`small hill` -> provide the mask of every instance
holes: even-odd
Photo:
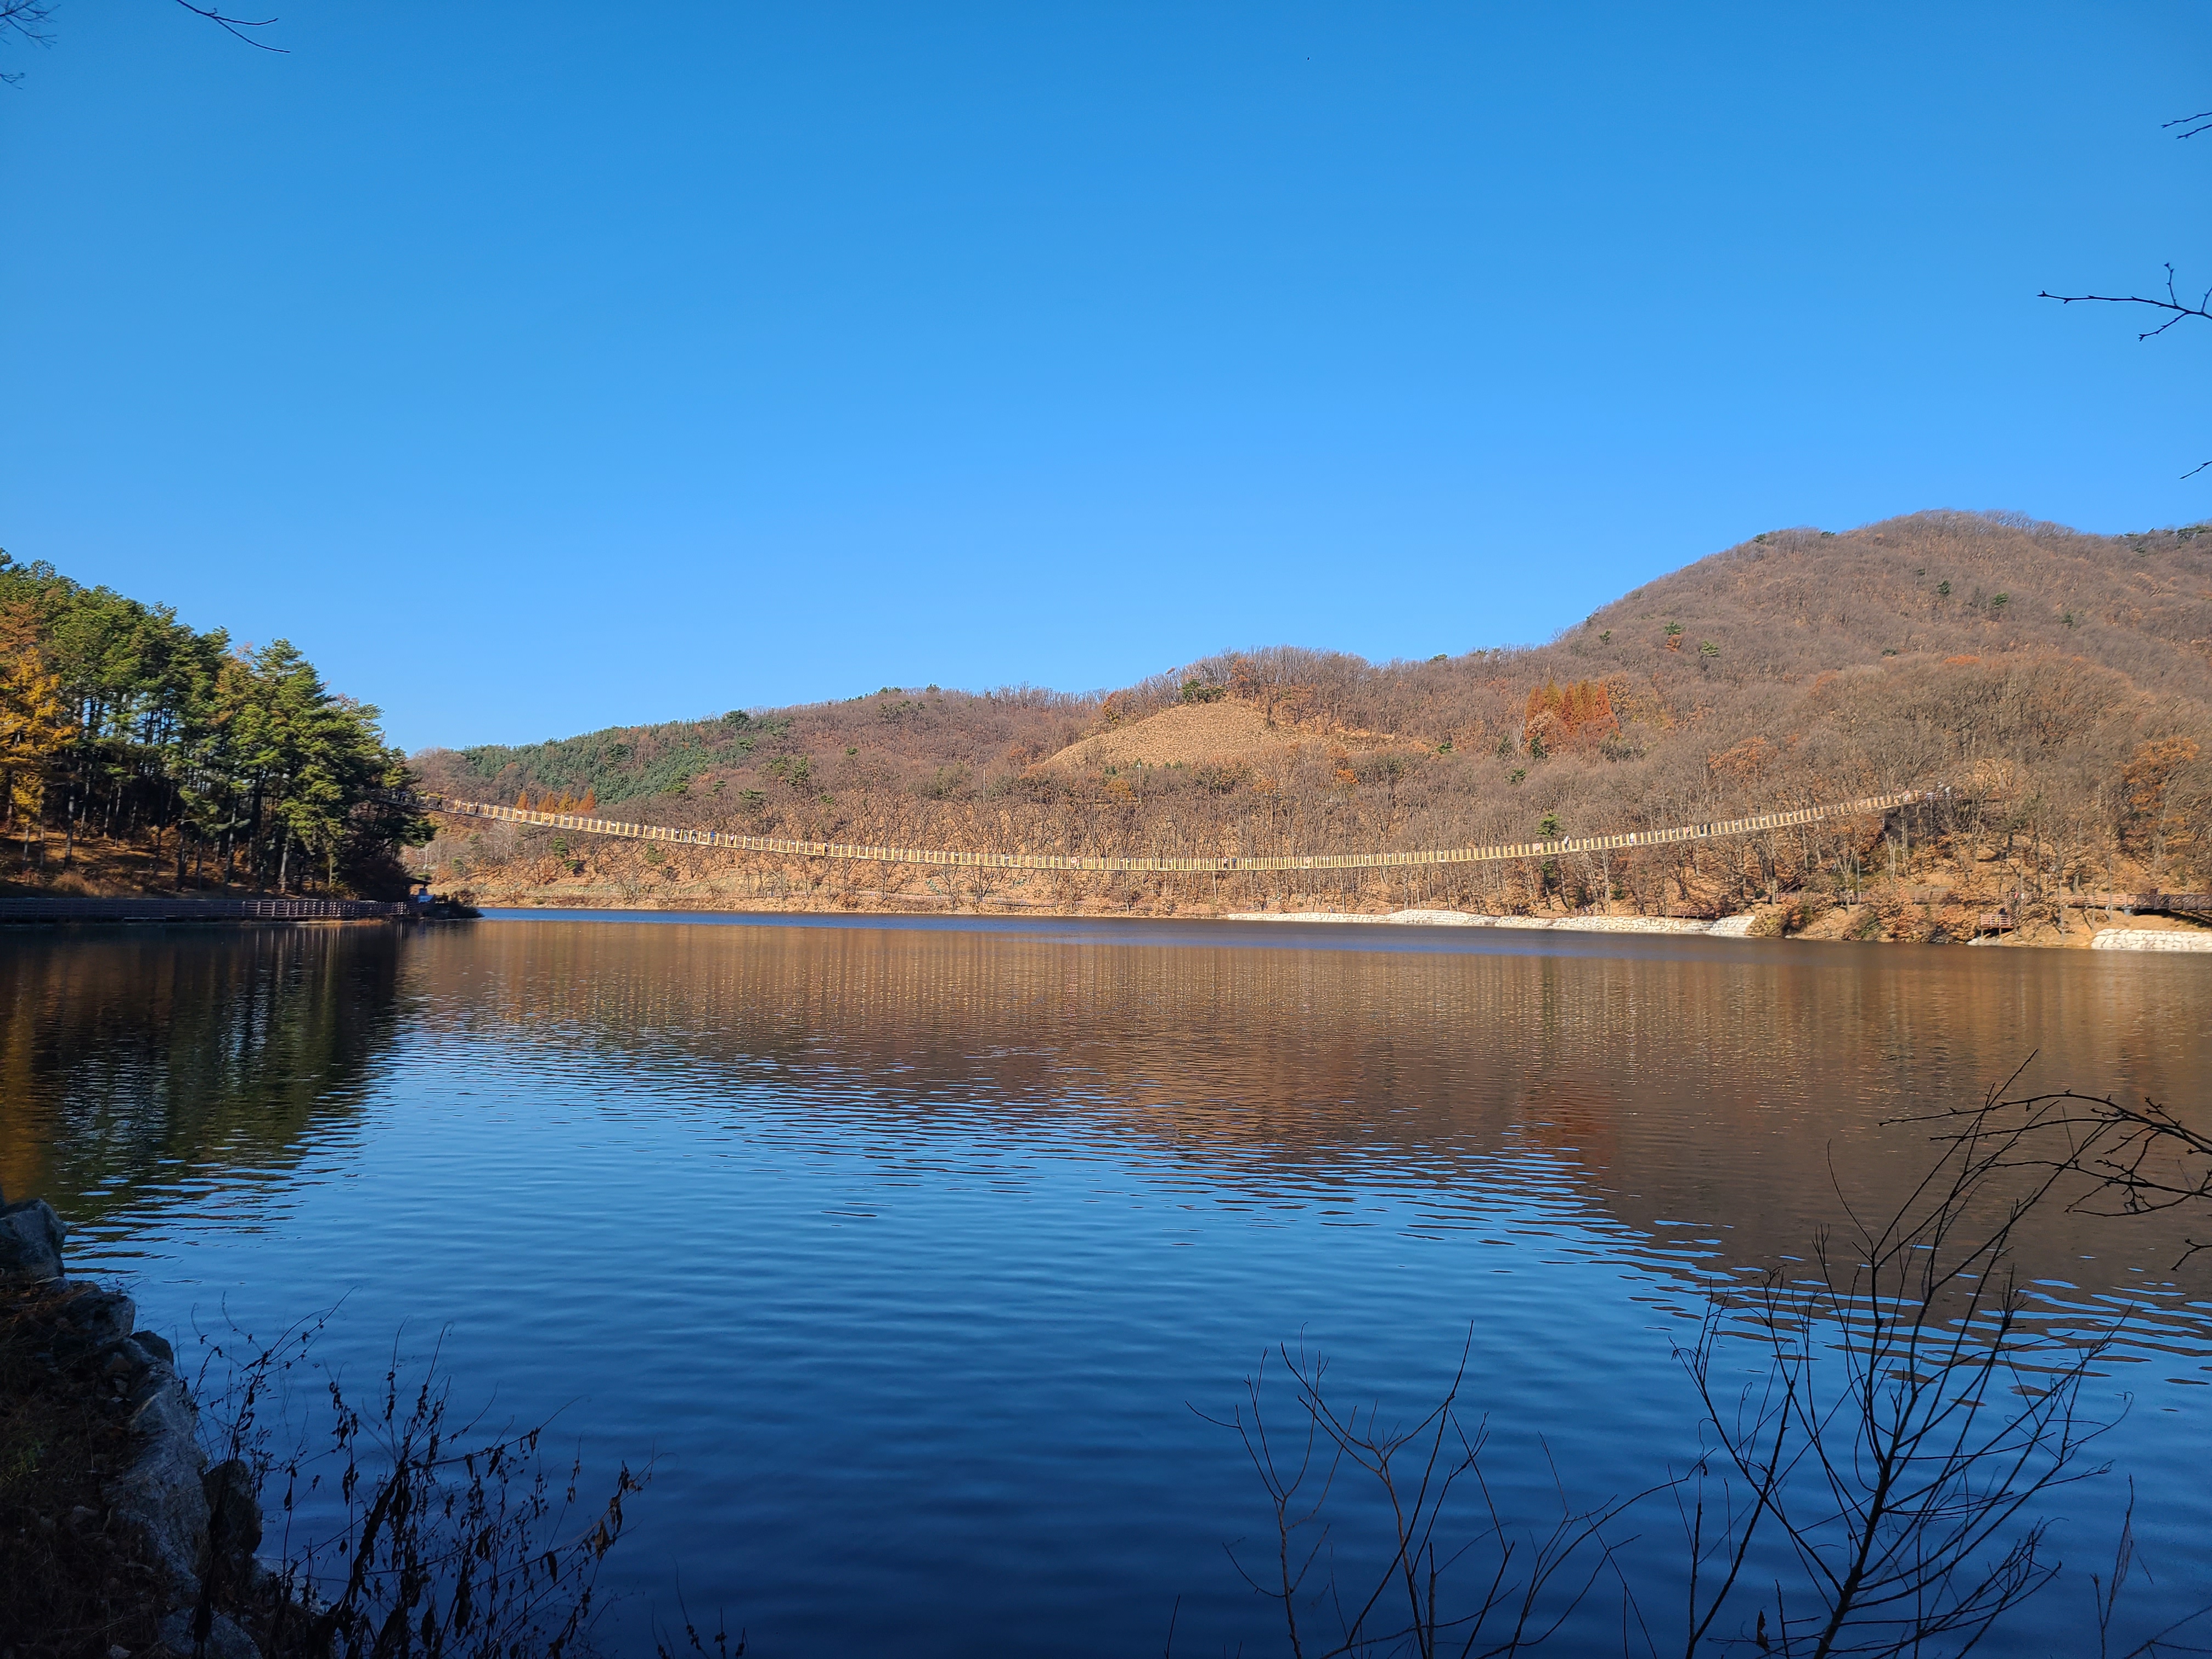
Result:
[[[1606,605],[1547,644],[1398,664],[1286,647],[1223,653],[1105,696],[890,690],[836,702],[610,732],[541,745],[421,754],[415,762],[431,786],[480,799],[595,794],[628,816],[812,838],[984,850],[1228,853],[1395,850],[1656,827],[1948,782],[1960,791],[1951,805],[1893,823],[1838,824],[1730,844],[1537,866],[1490,866],[1196,894],[1162,884],[1064,883],[1021,902],[1089,907],[1454,904],[1481,909],[1596,907],[1708,914],[1769,902],[1802,916],[1882,890],[1885,933],[1957,927],[1977,904],[2050,913],[2069,889],[2212,884],[2212,532],[2196,528],[2102,538],[2007,514],[1922,513],[1847,532],[1773,531],[1699,561]],[[550,858],[529,834],[438,844],[448,875],[570,901],[896,904],[1015,901],[890,870],[741,869],[740,891],[711,887],[736,865],[680,860],[645,869],[635,849],[595,844]],[[1900,894],[1949,892],[1948,919]]]
[[[1278,757],[1297,743],[1296,734],[1274,726],[1252,704],[1224,701],[1177,704],[1126,725],[1119,724],[1081,739],[1041,763],[1045,769],[1067,776],[1143,767],[1201,766],[1253,763]]]

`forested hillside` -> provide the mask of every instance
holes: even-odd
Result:
[[[1145,908],[1453,903],[1483,908],[1608,908],[1705,914],[1759,902],[1800,905],[1802,920],[1839,900],[1882,904],[1885,931],[1942,928],[1925,892],[1933,881],[1948,900],[2051,911],[2061,894],[2086,886],[2204,884],[2212,774],[2212,536],[2192,529],[2106,538],[2003,515],[1929,513],[1843,532],[1779,531],[1709,557],[1607,605],[1549,644],[1389,665],[1293,647],[1224,653],[1109,695],[886,690],[844,702],[609,732],[526,748],[433,751],[415,758],[429,785],[469,798],[592,804],[625,817],[845,842],[1087,854],[1382,851],[1655,827],[1946,783],[1958,793],[1932,817],[1827,826],[1633,857],[1439,871],[1212,884],[1052,879],[966,888],[884,868],[787,867],[476,826],[434,845],[447,878],[549,901],[933,904],[978,902]],[[1228,704],[1248,719],[1204,729],[1158,715]]]
[[[172,609],[74,583],[43,563],[19,565],[0,552],[0,880],[15,890],[129,890],[150,887],[397,896],[405,887],[398,850],[428,837],[428,824],[392,797],[411,781],[402,753],[383,743],[375,708],[329,690],[304,655],[282,639],[258,649],[235,647],[225,631],[199,632],[178,621]]]

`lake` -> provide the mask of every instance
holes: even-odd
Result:
[[[556,1426],[603,1480],[623,1457],[655,1471],[605,1574],[610,1650],[649,1652],[648,1621],[723,1611],[758,1655],[1140,1654],[1284,1651],[1279,1618],[1239,1577],[1226,1547],[1270,1547],[1270,1510],[1229,1416],[1269,1349],[1326,1354],[1331,1389],[1418,1415],[1468,1357],[1464,1408],[1488,1419],[1491,1487],[1516,1516],[1638,1492],[1696,1455],[1698,1407],[1679,1358],[1714,1285],[1804,1258],[1846,1206],[1894,1206],[1930,1158],[1927,1129],[1896,1119],[1974,1100],[2025,1064],[2025,1084],[2150,1095],[2202,1120],[2212,1063],[2212,960],[2096,953],[1270,925],[530,915],[428,927],[16,930],[0,938],[0,1177],[9,1196],[46,1195],[73,1224],[72,1270],[120,1279],[186,1362],[227,1318],[261,1333],[337,1304],[316,1353],[357,1380],[437,1344],[459,1398]],[[2143,1629],[2211,1597],[2212,1256],[2176,1268],[2187,1224],[2045,1214],[2021,1245],[2035,1314],[2059,1331],[2128,1318],[2087,1388],[2113,1472],[2051,1499],[2063,1574],[1992,1650],[2094,1651],[2086,1574],[2106,1571],[2130,1479],[2148,1583],[2130,1605]],[[1680,1523],[1662,1499],[1624,1528],[1620,1574],[1667,1644]],[[1609,1617],[1570,1626],[1560,1650],[1620,1650],[1620,1586],[1608,1578]]]

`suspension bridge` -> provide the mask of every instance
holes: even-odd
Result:
[[[1370,853],[1197,856],[1105,856],[951,851],[829,842],[636,823],[460,799],[433,793],[416,796],[414,803],[428,812],[569,830],[586,834],[816,860],[1002,870],[1122,873],[1222,873],[1418,867],[1554,858],[1564,854],[1611,853],[1785,830],[1833,818],[1882,814],[1949,793],[1941,788],[1905,791],[1745,817],[1592,836],[1565,836],[1455,848]]]

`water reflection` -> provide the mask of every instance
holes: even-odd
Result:
[[[343,1130],[360,1103],[377,1055],[392,1041],[402,940],[387,927],[227,928],[15,930],[0,939],[0,1183],[9,1194],[46,1195],[74,1220],[92,1220],[150,1200],[195,1175],[280,1170]]]
[[[429,940],[414,965],[428,1005],[474,1032],[527,1032],[533,1043],[580,1048],[678,1075],[704,1063],[719,1077],[806,1082],[805,1112],[834,1097],[839,1135],[858,1117],[904,1139],[987,1120],[1006,1139],[1142,1157],[1210,1192],[1227,1182],[1261,1200],[1383,1178],[1431,1193],[1441,1227],[1509,1161],[1524,1180],[1535,1159],[1574,1196],[1643,1235],[1736,1266],[1796,1254],[1848,1204],[1866,1214],[1894,1209],[1927,1162],[1926,1132],[1893,1121],[1973,1101],[2024,1064],[2023,1085],[2146,1094],[2193,1110],[2212,1064],[2204,964],[2063,954],[1675,941],[1400,938],[1338,927],[1243,929],[1232,945],[1208,927],[1092,926],[900,928],[532,921]],[[2097,1289],[2141,1288],[2144,1271],[2179,1254],[2186,1228],[2170,1217],[2116,1231],[2069,1217],[2039,1232],[2023,1264],[2029,1278],[2089,1273]]]
[[[179,1328],[216,1303],[274,1326],[347,1297],[331,1353],[380,1375],[397,1327],[437,1333],[464,1390],[526,1417],[567,1407],[601,1465],[653,1451],[660,1472],[610,1584],[667,1612],[678,1570],[694,1607],[728,1607],[764,1652],[1121,1653],[1157,1648],[1178,1595],[1183,1652],[1231,1649],[1267,1630],[1218,1549],[1255,1526],[1249,1468],[1188,1406],[1224,1409],[1262,1346],[1305,1334],[1363,1387],[1410,1407],[1432,1397],[1472,1327],[1479,1335],[1469,1406],[1494,1414],[1501,1498],[1541,1505],[1560,1468],[1586,1499],[1640,1488],[1695,1432],[1673,1345],[1712,1273],[1798,1254],[1840,1201],[1892,1206],[1925,1160],[1919,1132],[1885,1123],[1919,1102],[1972,1098],[2033,1048],[2047,1084],[2146,1091],[2199,1111],[2209,1047],[2204,963],[2035,953],[1113,925],[950,927],[573,921],[540,918],[403,933],[369,929],[0,937],[0,1167],[10,1188],[55,1194],[93,1267],[130,1268],[150,1319]],[[2039,1294],[2069,1317],[2132,1306],[2137,1322],[2111,1363],[2146,1401],[2113,1448],[2140,1476],[2142,1534],[2171,1563],[2212,1527],[2212,1495],[2186,1473],[2206,1443],[2206,1307],[2173,1284],[2166,1230],[2057,1217],[2028,1242]]]

